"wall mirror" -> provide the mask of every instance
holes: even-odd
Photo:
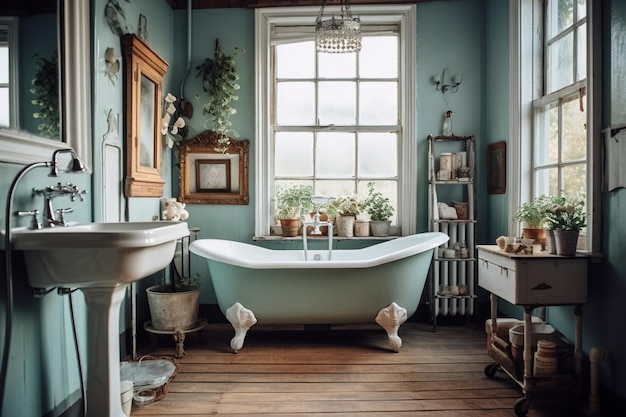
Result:
[[[221,133],[213,131],[205,131],[197,136],[180,143],[179,150],[180,161],[179,182],[179,195],[178,200],[185,203],[200,204],[221,204],[244,205],[249,204],[248,183],[249,140],[243,140],[239,141],[231,139],[227,150],[224,154],[216,150]]]
[[[90,0],[61,0],[57,2],[42,2],[34,0],[27,0],[19,2],[4,1],[0,3],[0,17],[17,16],[15,31],[19,27],[20,19],[39,19],[39,15],[46,16],[44,20],[56,20],[58,27],[58,51],[59,79],[61,87],[60,105],[61,121],[61,141],[44,138],[36,132],[36,123],[34,129],[27,127],[24,118],[31,117],[32,106],[20,114],[16,112],[10,123],[5,123],[11,127],[0,127],[0,146],[7,151],[2,153],[1,161],[25,164],[49,159],[52,151],[59,148],[72,147],[87,166],[91,168],[92,154],[91,117],[90,12]],[[20,82],[27,90],[33,77],[34,71],[23,67],[32,64],[27,46],[22,42],[27,40],[27,35],[33,35],[29,38],[32,43],[37,34],[31,31],[24,36],[12,38],[14,47],[22,54],[27,54],[25,59],[13,59],[13,72],[20,75]],[[24,93],[20,90],[9,94],[18,95],[15,99],[30,103],[29,92]],[[55,49],[53,45],[48,52],[41,54],[47,56]],[[18,103],[16,107],[20,109],[27,107]],[[45,36],[50,38],[52,34],[47,32]]]
[[[162,80],[167,70],[167,63],[162,59],[134,34],[126,34],[122,38],[125,62],[125,75],[126,149],[127,167],[125,185],[125,194],[130,197],[159,197],[163,195],[163,185],[166,182],[162,179],[161,166],[160,116],[161,112]]]

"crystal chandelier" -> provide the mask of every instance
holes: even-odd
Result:
[[[334,14],[330,19],[324,20],[324,9],[326,5],[326,0],[322,0],[322,5],[316,21],[316,44],[318,52],[335,53],[346,53],[357,52],[361,50],[361,40],[360,19],[357,17],[353,17],[347,0],[341,0],[340,18],[335,18]]]

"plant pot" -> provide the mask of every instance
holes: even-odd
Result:
[[[387,220],[389,221],[370,221],[370,225],[372,234],[374,236],[388,236],[389,234],[391,221]]]
[[[542,250],[546,248],[546,229],[542,228],[538,229],[532,228],[523,228],[522,237],[528,239],[533,239],[536,244],[541,244]]]
[[[280,219],[280,221],[282,232],[282,236],[287,237],[291,237],[298,236],[300,228],[300,219]]]
[[[555,229],[554,231],[556,247],[556,254],[563,256],[575,256],[576,252],[579,234],[579,230],[567,230]]]
[[[341,237],[350,237],[354,236],[354,227],[355,217],[351,215],[341,215],[335,218],[335,226],[337,231],[337,235]]]
[[[153,286],[146,289],[151,317],[152,326],[157,330],[171,331],[178,330],[187,330],[195,327],[198,320],[198,313],[200,289],[196,288],[185,291],[179,291],[173,292],[169,291],[167,287],[161,286]]]
[[[360,220],[356,220],[354,223],[354,236],[361,237],[365,237],[369,236],[370,232],[370,225],[368,221]]]
[[[546,247],[549,254],[555,254],[557,253],[556,248],[556,244],[554,230],[552,229],[548,229],[546,235]]]

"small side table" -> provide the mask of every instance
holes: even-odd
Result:
[[[185,355],[184,342],[186,338],[186,334],[189,333],[199,332],[206,327],[207,323],[206,319],[199,319],[195,327],[187,329],[161,330],[155,329],[150,320],[144,323],[144,329],[151,334],[151,342],[153,349],[156,348],[157,342],[157,336],[155,335],[171,334],[175,344],[176,351],[175,358],[181,358]],[[199,333],[199,334],[201,338],[201,333]]]

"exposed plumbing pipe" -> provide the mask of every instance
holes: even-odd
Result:
[[[597,416],[601,415],[599,384],[599,367],[598,363],[602,360],[608,359],[608,352],[605,348],[599,347],[595,347],[590,350],[589,358],[590,360],[590,384],[589,405],[588,416]]]
[[[192,35],[192,7],[191,0],[187,0],[187,60],[186,69],[180,85],[179,95],[180,103],[180,107],[182,112],[185,117],[191,118],[193,114],[193,109],[189,100],[185,99],[184,90],[184,86],[189,73],[190,73],[192,64],[191,59],[192,47],[191,43]]]

